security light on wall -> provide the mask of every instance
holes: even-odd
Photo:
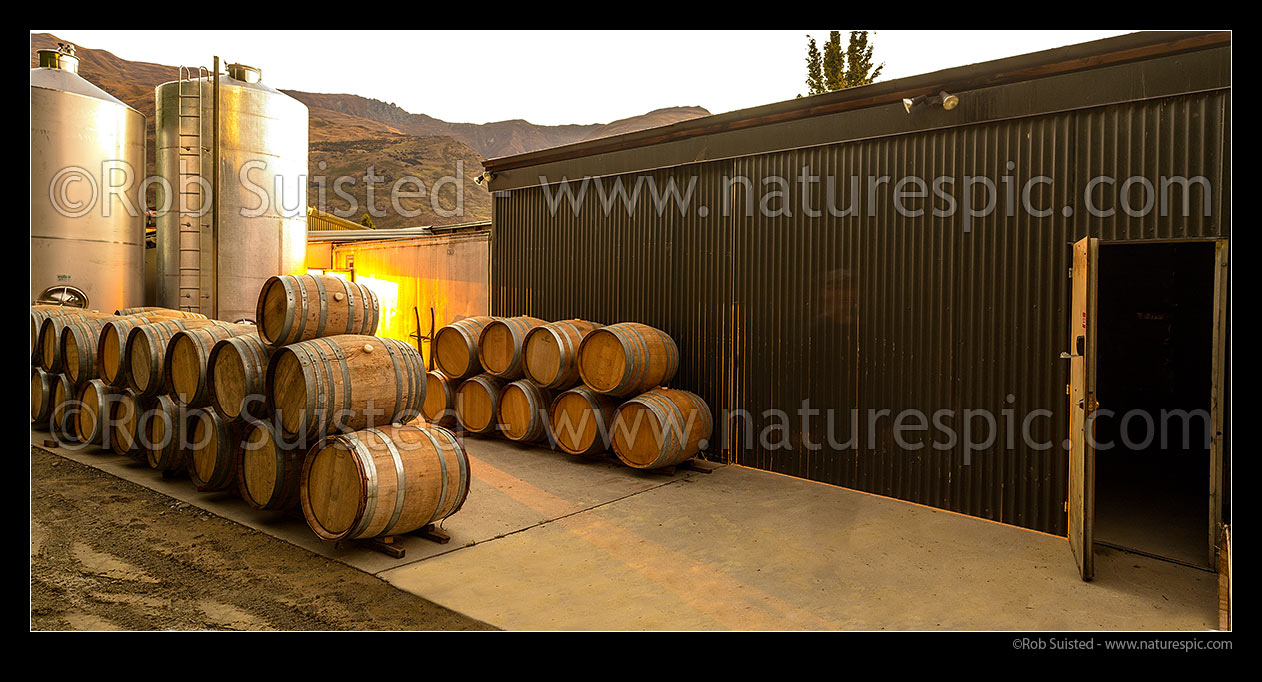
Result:
[[[955,109],[959,103],[959,97],[944,91],[940,91],[935,95],[921,95],[914,98],[905,98],[902,100],[905,110],[909,114],[916,108],[937,105],[941,105],[943,109],[949,111]]]

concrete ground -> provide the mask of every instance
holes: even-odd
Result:
[[[684,471],[668,476],[630,470],[611,461],[592,461],[495,440],[466,439],[473,481],[466,506],[442,525],[453,539],[447,546],[412,537],[401,540],[407,556],[397,560],[361,547],[339,549],[310,533],[301,518],[254,511],[229,494],[198,494],[187,480],[165,480],[138,461],[94,449],[76,452],[52,446],[44,449],[155,490],[384,579],[396,587],[493,626],[513,630],[587,629],[884,630],[1208,630],[1217,624],[1215,574],[1104,548],[1097,550],[1097,577],[1091,584],[1080,581],[1065,539],[826,485],[729,465],[708,474]],[[40,447],[47,435],[32,431],[32,443]]]

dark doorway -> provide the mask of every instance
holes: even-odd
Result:
[[[1102,411],[1097,419],[1095,540],[1101,543],[1139,551],[1200,566],[1208,566],[1211,377],[1215,247],[1211,242],[1209,243],[1101,244],[1099,251],[1097,329],[1097,396]]]

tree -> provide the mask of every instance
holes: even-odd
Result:
[[[841,52],[840,31],[830,31],[828,40],[824,46],[822,65],[825,91],[834,91],[845,87],[842,79],[845,67],[844,58]]]
[[[808,95],[816,95],[826,92],[823,82],[821,56],[813,37],[808,36],[807,59],[807,75]]]
[[[376,229],[375,223],[372,218],[368,213],[364,213],[360,220],[360,224],[365,226],[370,229]]]
[[[852,87],[870,84],[878,78],[883,68],[884,63],[874,67],[872,59],[874,46],[868,42],[868,31],[851,31],[846,56],[846,66],[844,78],[845,87]]]
[[[873,83],[879,76],[885,64],[873,65],[873,46],[869,41],[868,31],[850,31],[846,51],[842,53],[840,31],[830,31],[828,40],[824,44],[822,56],[813,38],[808,35],[807,58],[807,76],[808,94],[813,95]]]

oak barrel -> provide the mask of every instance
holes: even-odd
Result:
[[[39,359],[38,365],[49,371],[58,372],[63,371],[62,358],[60,343],[63,330],[69,325],[77,321],[88,320],[102,320],[117,319],[117,317],[109,314],[87,312],[81,315],[74,315],[52,316],[44,319],[40,326],[38,336]]]
[[[530,381],[524,379],[508,383],[501,392],[498,409],[499,426],[502,433],[511,440],[522,442],[536,442],[546,439],[549,434],[548,410],[555,396],[554,392],[549,389],[540,388]]]
[[[257,333],[253,333],[224,339],[214,345],[207,360],[206,374],[207,388],[211,404],[225,418],[231,421],[239,421],[251,418],[261,419],[269,415],[268,403],[265,397],[266,373],[269,361],[277,348],[264,343]]]
[[[141,418],[149,406],[145,405],[131,389],[121,389],[112,402],[111,417],[108,446],[115,454],[124,455],[136,454],[140,452],[138,430]]]
[[[124,352],[128,385],[142,398],[151,398],[165,391],[165,362],[167,346],[178,331],[209,326],[231,326],[229,323],[206,319],[182,319],[165,321],[136,327],[129,330]]]
[[[459,425],[466,431],[477,434],[490,434],[496,432],[500,394],[504,386],[505,381],[484,372],[461,383],[456,392],[456,415]]]
[[[117,393],[117,389],[106,384],[98,379],[93,379],[82,384],[77,393],[78,407],[76,418],[77,434],[81,442],[109,448],[108,440],[114,397]]]
[[[160,395],[141,413],[137,427],[137,439],[139,447],[143,450],[150,467],[165,473],[183,470],[186,466],[185,430],[187,425],[187,410],[175,403],[167,394]]]
[[[110,384],[119,387],[127,387],[127,360],[125,352],[127,339],[131,330],[137,327],[168,321],[176,318],[152,317],[123,317],[105,320],[97,339],[96,348],[97,357],[96,362],[98,377]]]
[[[583,383],[597,392],[620,397],[639,393],[668,382],[674,377],[679,365],[679,352],[674,340],[665,332],[643,324],[630,322],[611,325],[594,330],[583,339],[579,351],[579,368]]]
[[[190,479],[200,492],[221,491],[236,483],[236,469],[240,455],[244,429],[242,425],[232,424],[223,419],[213,408],[194,408],[189,411],[186,426],[187,469]]]
[[[433,357],[438,368],[449,377],[455,380],[465,379],[481,372],[482,368],[478,356],[478,342],[483,329],[496,318],[488,316],[476,316],[457,321],[442,328],[436,333],[433,343]]]
[[[62,330],[59,343],[62,369],[74,385],[81,385],[88,380],[98,378],[98,356],[97,347],[101,331],[108,322],[120,318],[99,318],[95,319],[80,319],[69,322]]]
[[[31,417],[33,423],[42,427],[47,427],[52,413],[54,388],[53,375],[38,367],[31,367]]]
[[[560,449],[570,454],[589,456],[609,451],[610,427],[619,404],[617,399],[595,392],[584,386],[578,386],[558,395],[551,405],[549,415],[553,438]]]
[[[560,390],[568,389],[581,381],[578,364],[578,349],[583,339],[592,331],[602,326],[595,323],[576,319],[554,322],[532,329],[527,335],[523,346],[524,371],[525,377],[542,387]]]
[[[209,326],[192,329],[181,330],[173,334],[166,348],[166,355],[164,359],[165,385],[166,389],[177,403],[192,407],[201,407],[209,404],[209,397],[207,377],[207,364],[210,353],[217,341],[256,332],[255,324],[232,324],[223,326]]]
[[[207,319],[206,315],[200,313],[188,311],[184,311],[161,307],[153,306],[144,306],[119,309],[113,313],[118,316],[127,316],[176,318],[191,319]]]
[[[495,318],[484,327],[479,336],[478,345],[478,360],[484,371],[502,379],[513,380],[523,377],[523,348],[526,335],[533,329],[545,325],[546,321],[527,316]]]
[[[365,538],[406,533],[443,520],[458,511],[467,497],[470,479],[467,455],[451,432],[441,427],[405,425],[369,429],[328,437],[317,444],[305,460],[301,477],[301,505],[308,524],[318,536],[331,540]]]
[[[665,388],[657,388],[635,397],[618,408],[612,426],[612,443],[615,453],[623,463],[635,468],[652,469],[676,465],[689,459],[705,448],[712,433],[713,421],[709,408],[699,396],[687,391]]]
[[[261,420],[244,425],[245,432],[238,469],[238,491],[243,500],[254,509],[282,511],[296,508],[299,504],[301,474],[305,451],[282,437],[273,421]]]
[[[256,308],[256,319],[262,339],[271,345],[282,346],[322,337],[348,334],[371,335],[376,332],[380,314],[379,302],[375,293],[366,286],[335,276],[301,274],[273,276],[265,282],[260,292]]]
[[[406,423],[419,416],[426,384],[423,360],[415,347],[394,339],[357,335],[343,335],[319,338],[283,347],[275,352],[268,366],[265,392],[287,437],[319,436],[338,430],[355,430],[394,423]]]
[[[32,306],[30,313],[30,346],[32,363],[37,365],[41,362],[40,353],[39,335],[42,324],[47,318],[55,316],[65,316],[71,319],[82,319],[89,313],[98,311],[88,311],[80,308],[56,306]]]
[[[77,410],[77,404],[75,392],[72,384],[64,374],[52,374],[50,378],[53,388],[52,404],[49,427],[50,432],[60,441],[68,443],[78,443],[78,437],[76,424]]]
[[[440,370],[432,370],[427,373],[425,397],[422,407],[422,415],[427,422],[446,427],[456,426],[455,397],[458,382],[450,378]]]

